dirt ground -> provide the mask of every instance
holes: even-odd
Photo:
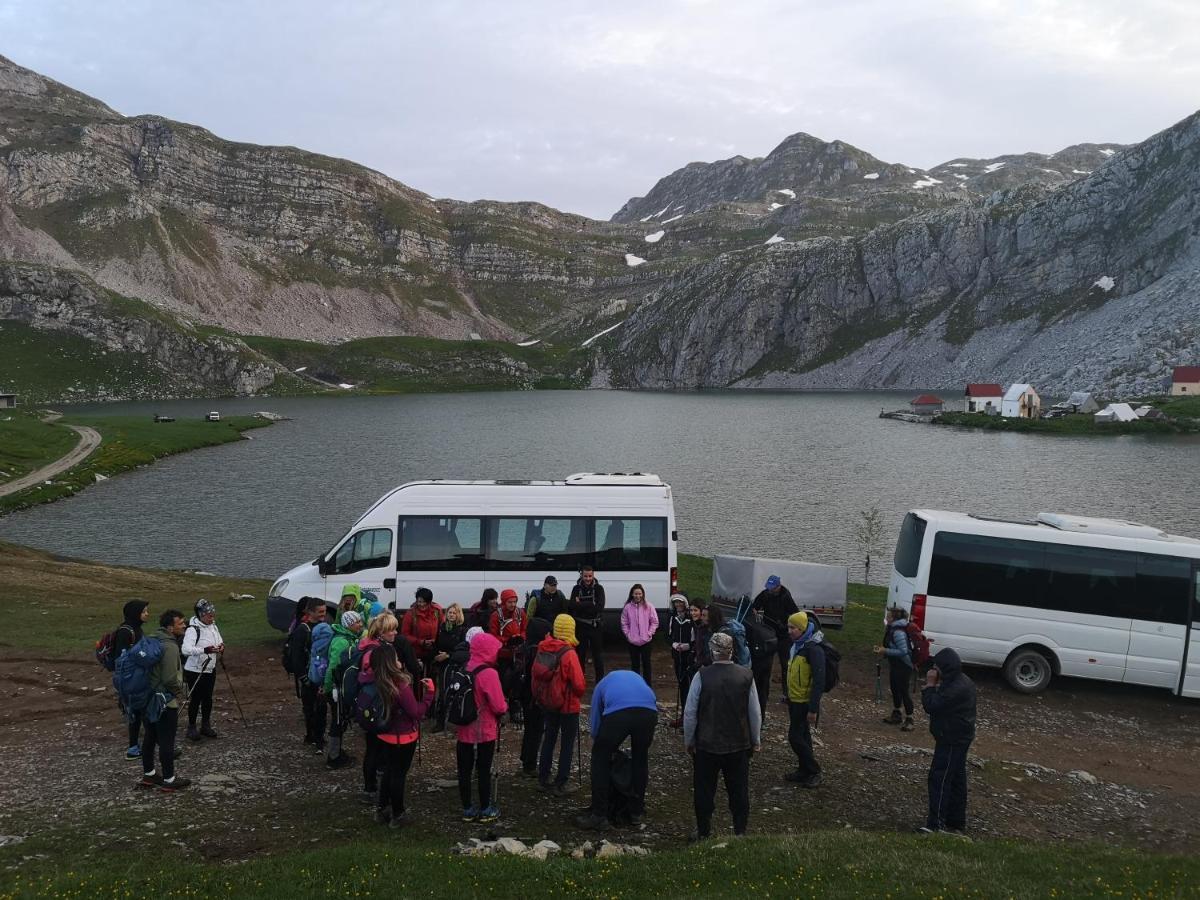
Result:
[[[216,740],[184,745],[177,771],[196,780],[195,790],[171,796],[135,789],[140,763],[124,761],[125,736],[107,676],[90,657],[68,662],[16,655],[0,660],[0,678],[11,687],[0,711],[0,739],[6,771],[0,782],[0,844],[43,840],[72,827],[91,825],[92,850],[120,849],[148,835],[212,859],[237,860],[318,840],[315,834],[352,834],[372,827],[369,808],[359,800],[359,767],[331,772],[303,741],[298,700],[270,647],[228,654],[228,670],[248,721],[240,721],[224,675],[217,682]],[[978,838],[1005,837],[1039,841],[1088,841],[1183,853],[1200,853],[1200,706],[1162,691],[1060,679],[1046,694],[1031,698],[1015,694],[991,670],[968,670],[979,686],[979,729],[970,764],[969,832]],[[925,778],[933,741],[920,711],[917,730],[906,734],[880,721],[891,705],[875,702],[875,668],[864,654],[845,653],[840,686],[824,700],[817,752],[825,773],[823,785],[808,792],[781,779],[794,762],[775,685],[760,754],[753,760],[751,831],[770,834],[836,827],[909,831],[924,822]],[[413,828],[454,841],[486,832],[574,845],[588,837],[571,826],[572,815],[587,802],[587,788],[565,800],[550,799],[518,773],[519,731],[509,726],[502,735],[499,803],[503,818],[493,826],[463,825],[454,784],[452,734],[427,734],[409,782]],[[669,658],[655,658],[661,724],[653,746],[645,826],[613,833],[622,840],[657,847],[681,844],[692,827],[690,767],[679,733],[668,726],[675,710]],[[728,832],[723,792],[719,794],[715,834]],[[346,745],[359,757],[361,739],[351,732]],[[619,653],[611,652],[609,665],[623,665]],[[584,736],[583,765],[587,769],[589,741]]]

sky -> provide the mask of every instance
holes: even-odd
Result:
[[[1135,143],[1200,109],[1200,3],[1189,0],[981,0],[936,3],[887,0],[657,0],[653,3],[618,0],[423,0],[172,2],[161,0],[0,0],[0,54],[84,92],[128,115],[152,113],[200,125],[229,140],[298,146],[362,163],[435,197],[536,202],[606,220],[632,196],[644,195],[658,179],[691,161],[763,155],[795,131],[846,141],[884,160],[927,169],[947,159],[1054,150],[1079,142]]]

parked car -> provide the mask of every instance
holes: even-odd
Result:
[[[215,411],[211,411],[205,416],[205,420],[209,422],[219,422],[221,418],[219,412]]]
[[[174,416],[163,415],[155,415],[153,419],[154,423],[167,423],[174,422],[175,420]]]

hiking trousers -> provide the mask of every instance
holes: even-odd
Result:
[[[605,666],[603,656],[603,633],[602,626],[589,624],[577,619],[576,623],[577,653],[582,669],[586,675],[587,662],[590,654],[593,664],[594,677],[596,682],[603,678],[605,673]]]
[[[475,744],[458,741],[456,749],[457,775],[461,802],[464,811],[471,806],[472,794],[472,773],[477,776],[479,786],[480,810],[485,809],[492,804],[492,786],[491,769],[497,744],[495,740],[483,743]]]
[[[526,700],[522,699],[523,717],[523,729],[520,756],[522,768],[528,771],[537,769],[544,728],[544,715],[542,709],[530,699]]]
[[[178,722],[178,709],[174,707],[166,707],[162,711],[157,722],[152,723],[144,719],[144,738],[141,750],[141,757],[143,765],[143,773],[148,775],[155,771],[154,754],[157,745],[161,764],[161,774],[165,781],[174,777],[174,767],[175,745]]]
[[[538,771],[539,783],[549,784],[555,746],[561,733],[561,747],[559,752],[557,776],[552,783],[563,786],[569,780],[573,753],[579,730],[579,713],[566,713],[543,711],[544,729]]]
[[[752,671],[762,717],[765,719],[767,713],[771,678],[774,661],[772,657],[768,656],[752,662]]]
[[[651,685],[651,659],[652,643],[648,643],[640,646],[629,643],[630,667],[635,673],[641,674],[647,685]]]
[[[798,759],[798,770],[804,777],[811,777],[820,773],[821,769],[813,752],[811,729],[807,718],[810,707],[807,702],[800,703],[789,701],[789,724],[788,741]]]
[[[128,747],[139,746],[139,736],[142,729],[142,713],[133,713],[127,715],[128,729]]]
[[[406,780],[412,764],[418,742],[394,743],[379,741],[380,754],[384,765],[379,788],[379,806],[384,807],[390,803],[390,809],[393,816],[400,816],[405,810],[405,796]]]
[[[631,741],[632,771],[632,791],[634,795],[630,800],[630,813],[636,815],[643,815],[645,805],[645,794],[648,782],[648,756],[658,718],[657,710],[645,708],[627,708],[602,716],[599,730],[593,736],[591,758],[591,810],[597,815],[608,818],[611,781],[611,757],[628,737]]]
[[[208,726],[211,719],[213,700],[213,694],[216,678],[215,671],[202,673],[185,670],[184,677],[189,690],[188,719],[189,728],[195,728],[198,713],[200,714],[203,725]]]
[[[682,652],[671,649],[674,672],[678,687],[679,716],[682,717],[682,711],[686,706],[691,680],[694,674],[693,664],[695,655],[690,650]]]
[[[365,743],[363,758],[362,771],[364,782],[364,791],[370,793],[376,791],[378,780],[378,771],[380,760],[380,742],[377,736],[363,731]]]
[[[724,780],[733,822],[733,829],[735,836],[746,833],[750,809],[749,780],[749,766],[751,751],[746,750],[722,754],[714,754],[697,748],[693,760],[693,776],[694,804],[698,833],[701,838],[709,837],[719,776]]]
[[[894,709],[898,710],[903,707],[906,715],[911,718],[913,714],[914,705],[910,687],[913,670],[901,660],[889,656],[888,660],[889,670],[889,682]]]
[[[947,744],[939,742],[935,744],[933,759],[928,775],[929,808],[926,826],[934,830],[956,829],[960,830],[966,828],[967,798],[967,778],[966,767],[969,745]]]
[[[306,738],[309,742],[319,745],[323,743],[326,723],[326,704],[319,698],[317,686],[306,681],[300,686],[300,695],[306,728]]]

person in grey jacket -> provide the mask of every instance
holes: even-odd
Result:
[[[887,661],[889,668],[889,681],[894,707],[890,716],[882,720],[886,724],[901,724],[901,731],[913,731],[913,714],[914,706],[910,688],[914,667],[910,644],[906,630],[908,624],[906,611],[898,607],[891,607],[886,612],[887,624],[883,644],[875,647],[875,653]],[[904,710],[903,721],[900,714],[902,706]]]
[[[156,722],[144,721],[145,735],[141,751],[143,775],[139,786],[147,788],[157,788],[165,792],[174,792],[189,787],[189,779],[177,777],[174,771],[176,734],[178,725],[179,698],[183,696],[185,690],[179,642],[187,626],[183,614],[176,610],[167,610],[159,618],[160,629],[155,636],[163,645],[162,657],[150,672],[149,681],[153,691],[170,695]],[[162,773],[158,774],[155,767],[155,748],[159,751]]]
[[[692,839],[703,839],[709,836],[714,809],[718,775],[723,777],[729,801],[735,835],[746,834],[750,809],[749,784],[750,756],[761,747],[761,714],[756,687],[750,670],[733,662],[734,640],[728,634],[716,633],[709,640],[713,663],[695,674],[688,692],[683,721],[685,749],[694,757],[694,806],[697,825]]]

